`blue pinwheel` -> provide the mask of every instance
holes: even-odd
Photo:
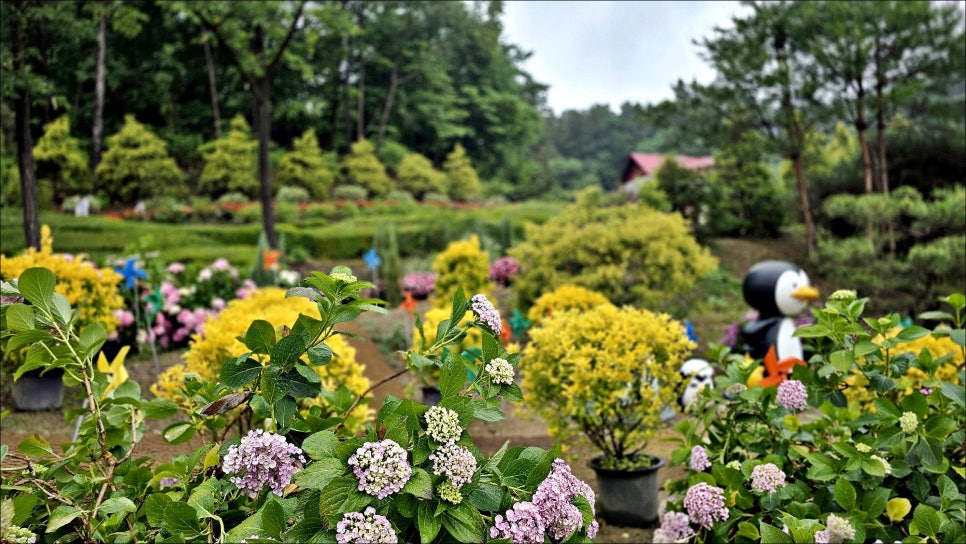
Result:
[[[125,289],[131,289],[135,287],[137,279],[146,279],[148,274],[142,269],[137,268],[137,259],[132,257],[133,258],[128,259],[123,267],[118,266],[114,267],[115,271],[119,273],[125,280]]]
[[[374,247],[363,254],[363,258],[369,270],[374,270],[382,264],[382,260],[378,255]]]
[[[698,338],[694,330],[694,326],[689,320],[685,320],[684,323],[686,331],[686,335],[691,342],[698,343]]]

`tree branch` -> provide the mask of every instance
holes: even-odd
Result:
[[[294,16],[291,24],[285,37],[279,46],[275,56],[265,67],[266,72],[270,71],[274,71],[289,43],[294,35],[306,4],[308,0],[302,0],[299,5]]]

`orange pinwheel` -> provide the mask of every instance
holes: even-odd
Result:
[[[405,299],[401,306],[402,308],[406,310],[407,314],[412,317],[414,311],[417,305],[417,304],[412,295],[409,291],[405,291]]]
[[[759,382],[762,387],[776,386],[786,380],[794,367],[798,365],[806,366],[806,362],[796,357],[786,357],[778,361],[775,348],[773,344],[769,349],[764,359],[764,363],[767,376]]]
[[[281,252],[277,250],[271,250],[267,249],[262,252],[263,262],[263,270],[274,270],[278,268],[278,260],[281,255]]]

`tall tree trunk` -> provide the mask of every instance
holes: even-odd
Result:
[[[791,156],[793,162],[796,181],[798,187],[803,216],[803,220],[806,231],[806,237],[808,254],[809,258],[813,257],[817,250],[817,238],[814,223],[810,209],[803,157],[801,153],[796,153]]]
[[[275,232],[272,187],[269,169],[268,153],[270,142],[270,94],[271,90],[270,79],[266,76],[262,76],[259,80],[260,89],[258,94],[261,95],[257,98],[258,124],[258,161],[260,185],[260,193],[262,204],[263,227],[265,232],[268,245],[273,249],[278,247]]]
[[[202,42],[204,51],[209,83],[210,97],[212,110],[215,139],[221,139],[221,125],[215,69],[210,43],[206,38]]]
[[[883,55],[881,37],[877,34],[875,38],[875,52],[874,56],[876,77],[876,120],[880,187],[883,194],[888,196],[890,192],[888,169],[886,137],[887,126],[885,96],[886,77],[883,67]],[[894,254],[896,250],[895,231],[895,226],[890,222],[887,227],[887,237],[890,254]]]
[[[393,106],[395,94],[399,84],[398,71],[398,60],[393,63],[390,76],[390,84],[379,125],[377,142],[375,147],[377,152],[380,150],[384,142],[385,133],[387,128],[389,117]]]
[[[103,143],[103,116],[105,92],[106,66],[106,5],[103,5],[98,20],[98,38],[95,83],[95,99],[93,115],[92,142],[92,166],[96,168],[101,159]]]
[[[365,85],[365,74],[364,65],[363,65],[359,75],[358,94],[357,100],[356,139],[361,139],[365,137],[364,120],[364,107]]]
[[[17,147],[18,167],[23,205],[23,218],[26,246],[40,250],[40,227],[38,209],[36,168],[34,162],[31,129],[31,94],[26,84],[20,88],[15,104],[15,124]],[[23,20],[18,20],[15,30],[14,56],[17,74],[25,74],[27,70],[26,50],[27,46],[27,35]]]
[[[335,69],[336,76],[331,78],[330,93],[329,92],[330,101],[328,110],[329,126],[329,130],[326,136],[328,140],[323,144],[323,148],[332,151],[336,151],[336,136],[338,133],[338,125],[340,104],[339,93],[342,83],[338,76],[339,70]]]
[[[865,90],[861,80],[858,83],[858,89],[856,99],[856,115],[854,123],[858,136],[862,153],[865,191],[868,195],[873,192],[873,168],[872,155],[867,135],[868,123],[866,119],[865,104]]]

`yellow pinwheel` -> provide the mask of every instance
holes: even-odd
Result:
[[[97,364],[97,370],[109,375],[109,382],[101,396],[101,400],[105,399],[109,392],[128,380],[129,375],[124,365],[125,358],[131,346],[126,345],[121,347],[113,361],[109,364],[102,350],[99,354]]]

